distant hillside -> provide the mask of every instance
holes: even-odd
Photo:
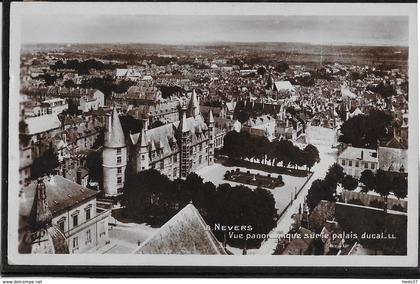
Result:
[[[392,65],[392,67],[406,68],[408,59],[408,47],[398,46],[379,46],[331,45],[318,45],[302,43],[213,43],[189,45],[172,45],[144,44],[134,43],[132,44],[48,44],[26,45],[23,48],[23,52],[56,52],[78,54],[83,57],[95,56],[101,58],[105,56],[109,59],[120,54],[132,54],[135,56],[146,55],[169,54],[177,56],[190,57],[205,57],[209,58],[222,57],[228,58],[237,57],[255,56],[264,61],[271,62],[273,61],[284,60],[290,64],[302,64],[317,65],[321,63],[334,63],[364,65]]]

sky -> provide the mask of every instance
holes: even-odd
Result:
[[[216,15],[212,16],[150,15],[62,15],[58,17],[50,16],[43,17],[32,15],[28,15],[22,19],[21,39],[23,44],[42,43],[145,43],[168,44],[181,44],[223,42],[301,42],[317,44],[351,44],[374,45],[391,45],[408,46],[408,17],[398,16],[226,16]]]

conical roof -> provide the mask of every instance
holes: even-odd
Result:
[[[32,208],[29,217],[28,224],[31,229],[36,229],[43,228],[48,225],[52,223],[52,215],[48,205],[48,202],[46,196],[46,190],[45,183],[41,177],[38,181],[35,191],[35,196],[33,202]]]
[[[214,123],[215,122],[214,119],[213,114],[211,109],[210,108],[209,115],[209,123]]]
[[[123,131],[119,117],[115,107],[114,106],[112,114],[110,118],[110,121],[106,135],[104,146],[110,148],[118,148],[125,147],[125,140]]]
[[[42,178],[39,178],[35,191],[36,190],[26,230],[21,238],[18,249],[20,253],[29,253],[34,254],[38,253],[59,254],[68,254],[69,251],[65,235],[56,225],[52,225],[52,214],[48,205],[46,193],[46,187]]]
[[[183,112],[180,123],[179,123],[178,127],[178,131],[182,132],[180,133],[184,133],[188,131],[189,131],[187,123],[187,119],[185,111],[183,111]]]
[[[194,117],[198,116],[200,114],[199,103],[197,97],[197,95],[195,89],[194,89],[192,93],[188,107],[188,116],[191,117],[191,116]]]
[[[144,128],[143,128],[141,132],[140,139],[139,141],[140,147],[147,147],[146,136],[146,132]]]

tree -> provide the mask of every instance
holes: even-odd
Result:
[[[346,175],[343,180],[342,184],[344,189],[352,191],[356,189],[358,185],[358,180],[354,178],[350,175]]]
[[[45,151],[42,155],[37,158],[35,158],[31,166],[31,178],[34,179],[45,176],[46,175],[52,174],[54,173],[56,168],[59,166],[59,162],[56,153],[53,151],[51,143],[49,149]]]
[[[399,199],[404,198],[407,196],[408,192],[407,181],[407,177],[402,175],[394,177],[392,184],[392,190],[395,196]]]
[[[266,73],[266,68],[262,66],[261,66],[257,68],[257,71],[258,75],[264,76]]]
[[[317,148],[311,144],[309,144],[304,148],[303,153],[305,164],[310,172],[310,170],[314,165],[314,164],[319,162],[320,161],[319,152]]]
[[[386,206],[388,195],[390,194],[391,188],[391,184],[392,180],[389,174],[384,171],[380,169],[379,169],[376,174],[376,186],[374,190],[383,197],[385,198],[385,203],[384,210],[386,210]]]
[[[339,164],[335,163],[329,168],[329,169],[325,178],[325,181],[330,184],[335,186],[336,188],[337,184],[337,183],[341,183],[344,177],[344,171],[342,167]]]
[[[389,174],[384,171],[380,169],[379,169],[376,174],[376,185],[375,192],[376,192],[382,196],[388,196],[390,192],[391,188],[391,184],[392,180]]]
[[[283,61],[278,62],[275,66],[275,71],[279,72],[280,73],[285,72],[288,68],[289,70],[289,65],[285,62]]]
[[[245,110],[241,110],[237,115],[237,118],[239,122],[244,123],[249,120],[250,116],[249,112]]]
[[[361,173],[360,182],[361,182],[365,185],[368,190],[374,190],[376,182],[375,176],[373,172],[369,170],[365,170]]]
[[[92,181],[101,183],[103,179],[102,162],[102,155],[101,151],[93,151],[89,153],[88,154],[86,158],[86,164],[85,164],[88,170],[89,174],[89,181]]]
[[[321,200],[335,201],[334,200],[334,198],[335,188],[328,184],[324,180],[316,179],[312,184],[309,190],[308,189],[307,201],[308,207],[312,210],[316,207]]]
[[[126,210],[132,219],[138,223],[147,222],[154,226],[160,226],[166,222],[190,202],[197,208],[208,225],[212,226],[215,224],[228,225],[247,224],[253,228],[249,233],[267,234],[275,225],[278,217],[273,196],[269,191],[259,188],[253,190],[245,186],[232,186],[228,184],[221,184],[217,188],[210,182],[203,183],[203,179],[195,173],[190,174],[185,180],[179,179],[172,181],[156,170],[152,169],[135,174],[128,175],[126,179],[124,193],[126,205]],[[242,245],[243,240],[227,239],[228,244],[238,247]],[[248,245],[257,247],[262,239],[249,240]],[[218,240],[223,241],[224,235],[222,231],[214,231]]]
[[[64,81],[64,86],[67,88],[75,87],[76,85],[72,79],[67,79],[69,80]]]
[[[339,142],[350,143],[354,147],[359,147],[372,149],[376,149],[379,140],[388,140],[391,138],[392,134],[391,128],[392,116],[382,111],[374,110],[367,115],[363,114],[352,117],[345,121],[340,128],[342,134],[339,138]]]

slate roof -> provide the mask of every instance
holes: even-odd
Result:
[[[105,141],[104,146],[110,148],[116,148],[125,147],[125,140],[123,131],[119,117],[117,112],[115,108],[114,107],[111,117],[110,125],[108,126],[108,130],[105,136]]]
[[[378,158],[375,156],[376,152],[376,150],[369,149],[363,148],[359,148],[348,146],[339,156],[339,158],[343,159],[354,160],[358,159],[359,160],[369,162],[378,162]],[[363,159],[362,156],[362,151],[363,153]]]
[[[138,254],[185,254],[214,255],[223,255],[227,254],[226,252],[210,230],[206,230],[207,225],[196,208],[191,204],[189,204],[180,211],[160,228],[158,231],[142,243],[139,248],[135,253]]]
[[[176,121],[176,122],[163,125],[159,127],[154,128],[146,130],[146,139],[145,139],[149,146],[149,150],[152,149],[162,149],[163,154],[168,154],[172,152],[178,148],[177,143],[177,131],[180,121]],[[208,128],[202,116],[200,115],[193,117],[189,117],[183,120],[184,125],[182,126],[188,131],[190,131],[191,135],[191,142],[193,145],[198,142],[203,140],[205,136],[204,132],[208,130]],[[138,133],[130,134],[131,143],[135,145],[139,142],[140,132]]]
[[[280,91],[284,90],[291,91],[295,90],[294,86],[289,82],[291,81],[277,81],[275,82],[274,83],[275,87],[277,91]]]
[[[61,122],[56,114],[47,114],[49,115],[45,115],[33,117],[29,117],[25,119],[25,121],[28,127],[27,134],[32,135],[33,135],[41,133],[55,129],[57,129],[61,126]]]
[[[385,147],[380,146],[378,150],[378,156],[379,168],[386,171],[398,172],[402,171],[407,172],[408,170],[408,153],[406,149],[402,149]]]
[[[46,194],[49,208],[53,216],[54,217],[62,211],[75,205],[80,204],[84,201],[94,197],[98,192],[84,187],[61,176],[56,175],[49,178],[45,178],[44,181],[46,188]],[[37,182],[35,181],[22,189],[22,196],[20,200],[20,216],[25,219],[29,216],[31,210],[36,188]]]

